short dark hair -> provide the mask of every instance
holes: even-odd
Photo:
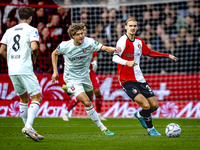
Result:
[[[20,7],[18,11],[19,15],[19,17],[21,20],[25,20],[29,19],[30,16],[32,16],[35,9],[31,7]]]

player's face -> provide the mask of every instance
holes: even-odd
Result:
[[[84,41],[84,39],[85,35],[83,30],[78,30],[74,36],[73,35],[74,40],[74,44],[77,46],[82,44]]]
[[[130,21],[126,24],[128,25],[125,25],[125,28],[127,32],[127,34],[134,35],[135,35],[136,31],[137,33],[138,27],[137,22],[135,21]]]

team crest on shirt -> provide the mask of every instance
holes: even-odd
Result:
[[[75,89],[74,85],[73,87],[72,85],[71,90],[74,91]]]
[[[133,89],[133,93],[136,94],[137,92],[137,90],[135,89]]]
[[[139,50],[141,47],[141,45],[139,43],[138,46]]]
[[[83,49],[83,53],[86,53],[87,51],[87,49]]]

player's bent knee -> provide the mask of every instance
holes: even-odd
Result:
[[[88,101],[83,103],[85,107],[90,107],[92,105],[91,101]]]
[[[150,107],[149,103],[143,102],[145,103],[141,103],[141,107],[146,110],[150,109]]]

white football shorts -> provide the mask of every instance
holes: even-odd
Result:
[[[37,78],[35,74],[33,72],[32,74],[16,75],[10,75],[10,78],[12,82],[14,87],[15,93],[21,95],[25,93],[27,91],[30,95],[31,96],[35,95],[39,93],[40,93],[40,86]]]
[[[92,82],[91,81],[89,76],[87,78],[81,79],[81,80],[79,83],[76,79],[76,81],[70,80],[65,80],[66,84],[68,88],[68,92],[71,93],[76,97],[81,93],[84,92],[89,92],[93,90]]]

